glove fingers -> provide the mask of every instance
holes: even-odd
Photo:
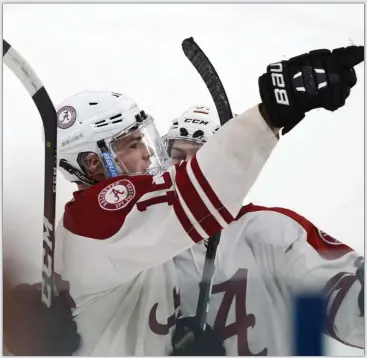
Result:
[[[310,55],[313,57],[318,57],[318,56],[322,57],[326,57],[330,55],[331,53],[331,51],[327,49],[317,49],[319,50],[314,50],[309,52],[309,56]]]
[[[354,68],[350,68],[349,70],[346,70],[342,72],[342,77],[344,82],[348,84],[350,88],[354,87],[357,82],[357,77]]]
[[[328,67],[328,63],[330,58],[330,51],[326,50],[316,50],[310,52],[318,54],[318,56],[311,56],[311,62],[315,79],[317,90],[316,103],[312,103],[313,107],[322,107],[326,109],[331,110],[331,108],[326,108],[325,104],[329,104],[333,102],[333,95],[332,88],[333,88],[329,74],[330,64]]]
[[[364,46],[351,46],[344,48],[339,48],[332,51],[333,55],[337,56],[340,63],[344,66],[348,68],[351,68],[357,65],[363,61],[364,61]]]

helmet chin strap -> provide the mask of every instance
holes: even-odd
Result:
[[[89,185],[93,185],[99,182],[95,180],[88,177],[80,171],[69,164],[65,159],[61,159],[59,163],[59,166],[71,174],[76,176],[83,184]]]

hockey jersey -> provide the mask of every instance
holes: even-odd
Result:
[[[223,230],[216,257],[212,291],[207,321],[224,341],[227,355],[258,355],[281,356],[294,354],[292,343],[293,322],[292,320],[294,295],[309,292],[323,292],[327,301],[327,314],[325,328],[325,333],[343,343],[364,349],[364,317],[361,316],[357,301],[362,286],[355,276],[356,268],[364,259],[350,248],[320,230],[305,218],[290,210],[279,208],[268,208],[249,204],[241,209],[236,221]],[[178,274],[181,296],[181,310],[184,316],[190,316],[195,314],[199,292],[199,284],[203,270],[206,248],[202,242],[174,258]]]
[[[176,319],[180,299],[176,270],[172,258],[232,223],[241,208],[243,198],[249,191],[277,142],[276,137],[261,116],[257,106],[225,124],[199,151],[189,162],[171,167],[168,172],[158,176],[135,176],[111,178],[82,191],[75,192],[73,200],[67,203],[63,217],[56,232],[55,261],[55,271],[59,276],[59,286],[69,290],[74,315],[82,341],[81,346],[76,354],[85,356],[168,355],[171,350],[171,335]]]

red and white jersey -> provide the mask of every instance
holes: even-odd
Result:
[[[320,230],[303,217],[287,209],[261,207],[250,204],[241,209],[237,220],[223,230],[216,258],[212,292],[207,321],[224,341],[227,355],[292,355],[292,295],[310,290],[323,290],[327,298],[327,312],[326,333],[346,344],[358,347],[364,347],[364,318],[360,316],[357,300],[361,286],[355,274],[356,268],[362,259],[357,253]],[[178,272],[181,296],[181,310],[184,316],[195,315],[206,250],[203,241],[174,258]]]
[[[55,262],[55,271],[68,289],[75,308],[73,312],[82,340],[77,355],[90,356],[168,355],[171,350],[171,335],[176,318],[179,301],[177,276],[172,258],[231,223],[240,211],[243,198],[249,191],[277,142],[276,137],[261,116],[256,106],[223,126],[199,151],[189,162],[171,167],[167,173],[156,177],[142,176],[116,177],[101,182],[84,191],[75,192],[73,200],[66,204],[65,211],[56,233]]]

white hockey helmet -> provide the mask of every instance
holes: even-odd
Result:
[[[166,148],[169,150],[172,144],[172,140],[179,139],[190,141],[201,144],[204,144],[220,127],[218,114],[215,107],[207,106],[198,106],[193,106],[188,109],[179,117],[173,120],[172,124],[167,133],[167,134],[162,137]]]
[[[82,161],[85,154],[94,153],[99,154],[105,173],[106,177],[121,175],[130,175],[147,174],[156,175],[165,170],[169,164],[169,159],[152,117],[140,109],[135,101],[121,94],[108,91],[88,91],[71,96],[64,100],[57,108],[58,142],[58,167],[68,181],[75,182],[80,182],[91,185],[97,182],[89,177]],[[130,171],[121,151],[121,143],[130,143],[133,139],[136,146],[147,153],[147,163],[143,170]]]

